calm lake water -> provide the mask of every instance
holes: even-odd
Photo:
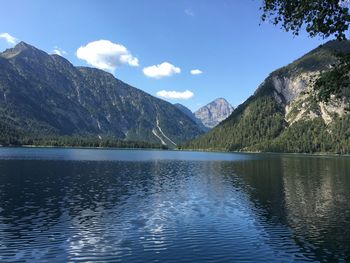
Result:
[[[0,262],[86,262],[91,261],[110,262],[275,262],[350,262],[350,157],[324,157],[292,155],[212,153],[133,150],[0,148]]]

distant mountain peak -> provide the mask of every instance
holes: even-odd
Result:
[[[9,59],[17,56],[20,54],[24,54],[22,53],[28,54],[28,53],[32,55],[35,54],[39,54],[39,53],[43,55],[43,54],[47,55],[46,53],[29,44],[28,44],[25,42],[21,41],[12,48],[8,49],[7,49],[0,55],[2,56]]]
[[[224,103],[231,106],[229,102],[224,98],[220,97],[221,98],[218,98],[214,100],[210,103],[208,104],[210,104],[213,103],[211,104],[218,103]]]
[[[214,100],[208,104],[202,107],[194,113],[197,119],[201,120],[202,123],[208,128],[212,128],[219,124],[220,122],[224,120],[233,112],[234,108],[228,103],[226,99],[220,97]]]
[[[218,101],[223,100],[227,102],[228,101],[224,98],[220,97],[218,98],[213,101]]]
[[[36,49],[35,47],[23,41],[21,41],[16,45],[15,45],[14,49]]]

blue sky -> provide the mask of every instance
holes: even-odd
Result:
[[[1,3],[2,9],[0,20],[0,33],[7,33],[19,40],[24,41],[52,54],[56,48],[75,65],[99,66],[112,73],[118,78],[155,96],[159,95],[185,98],[166,100],[172,103],[178,102],[194,110],[219,97],[224,97],[233,105],[238,105],[250,96],[270,72],[289,63],[327,40],[316,38],[308,38],[305,34],[295,37],[268,23],[260,24],[260,0],[107,0],[103,1],[93,0],[65,0],[57,1],[37,0],[27,1],[12,0]],[[4,38],[0,38],[0,51],[13,45]],[[198,68],[203,74],[192,75],[190,71]]]

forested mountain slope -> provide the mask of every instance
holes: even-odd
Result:
[[[213,150],[240,151],[268,151],[291,152],[323,152],[350,153],[350,113],[346,110],[349,106],[349,97],[342,100],[331,100],[328,104],[316,102],[311,94],[312,81],[321,71],[326,69],[336,62],[336,53],[350,53],[350,41],[330,41],[305,55],[287,66],[272,72],[258,88],[255,93],[242,104],[234,110],[230,117],[217,126],[213,130],[184,146],[183,148]]]
[[[94,68],[80,67],[75,67],[66,59],[57,55],[50,55],[28,44],[22,42],[0,54],[0,129],[1,133],[0,144],[7,144],[12,142],[25,143],[29,140],[65,136],[71,136],[99,138],[116,138],[127,141],[144,141],[166,145],[172,147],[194,138],[202,133],[197,124],[190,118],[170,103],[160,100],[115,78],[112,74]]]

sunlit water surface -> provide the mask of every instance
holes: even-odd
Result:
[[[56,149],[0,148],[0,262],[86,262],[90,261],[111,262],[284,262],[350,262],[350,157],[319,157],[313,156],[183,152],[167,151],[73,149]]]

